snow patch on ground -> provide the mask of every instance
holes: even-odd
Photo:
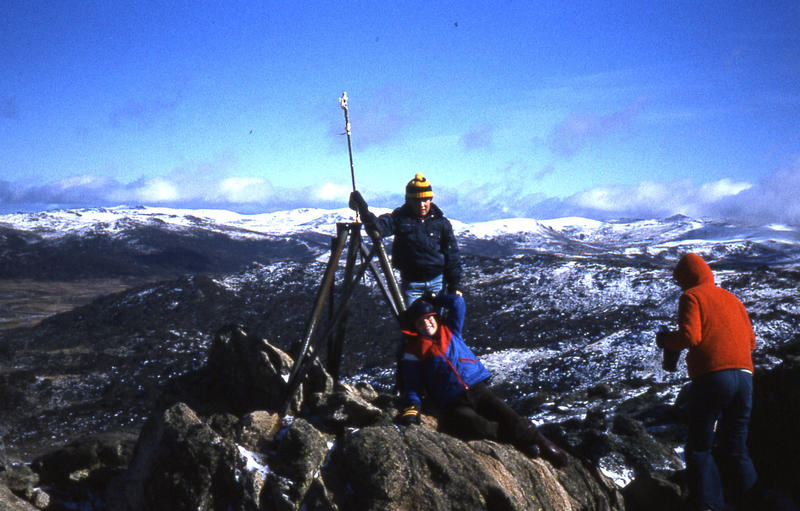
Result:
[[[493,375],[492,382],[494,384],[511,381],[529,380],[532,362],[557,355],[558,351],[535,349],[528,350],[522,349],[510,349],[508,350],[503,350],[481,356],[481,361],[484,365]]]

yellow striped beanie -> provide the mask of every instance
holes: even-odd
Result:
[[[433,198],[433,193],[432,188],[428,180],[421,174],[417,173],[411,181],[406,185],[406,199],[424,199]]]

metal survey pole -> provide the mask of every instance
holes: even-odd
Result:
[[[346,91],[343,91],[342,96],[339,100],[340,105],[344,112],[345,122],[345,126],[350,164],[352,187],[354,192],[356,189],[354,173],[354,166],[351,141],[351,126],[349,121],[348,106],[348,99]]]

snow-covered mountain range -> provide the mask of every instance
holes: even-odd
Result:
[[[601,221],[575,217],[546,220],[515,218],[474,223],[465,223],[452,219],[454,230],[466,252],[481,256],[508,255],[513,252],[558,252],[571,255],[609,253],[630,256],[667,256],[692,251],[713,259],[736,258],[738,262],[752,262],[778,264],[797,263],[800,259],[800,227],[783,225],[745,226],[716,221],[692,219],[683,215],[664,219]],[[326,252],[326,238],[335,234],[335,223],[355,221],[350,209],[300,209],[252,215],[247,215],[221,210],[188,210],[150,207],[118,207],[80,210],[58,210],[35,213],[19,213],[0,216],[0,236],[8,236],[13,232],[30,243],[45,242],[50,245],[55,241],[77,237],[125,240],[145,251],[151,250],[147,240],[136,234],[152,229],[176,234],[197,236],[202,233],[244,242],[274,241],[280,239],[305,240],[303,247],[319,256]],[[374,208],[376,214],[387,213],[387,209]],[[310,254],[297,254],[302,258]]]

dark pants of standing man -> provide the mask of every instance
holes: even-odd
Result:
[[[724,506],[724,492],[732,505],[740,502],[744,494],[753,488],[757,475],[746,446],[752,403],[752,376],[749,372],[737,369],[731,369],[704,374],[692,380],[688,401],[689,430],[685,456],[687,468],[690,497],[698,509],[719,509]],[[717,466],[712,451],[715,441],[721,467]],[[715,439],[715,422],[717,426]]]

